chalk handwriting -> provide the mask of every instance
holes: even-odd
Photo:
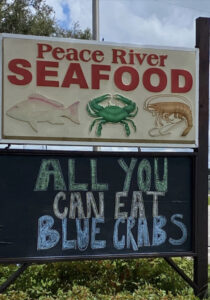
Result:
[[[98,197],[97,202],[92,192],[87,192],[85,193],[86,197],[82,199],[82,196],[80,192],[72,192],[69,197],[70,201],[67,202],[66,192],[60,192],[56,194],[56,195],[53,202],[53,211],[56,217],[60,219],[64,219],[64,218],[68,217],[72,219],[79,218],[79,219],[90,218],[92,217],[92,213],[96,218],[103,218],[104,216],[104,192],[98,192]],[[86,211],[85,213],[84,202],[86,202]],[[69,203],[69,207],[65,205]],[[98,201],[98,206],[97,208],[97,203]]]
[[[171,222],[173,223],[180,228],[182,234],[181,238],[176,240],[172,238],[169,238],[169,242],[170,244],[178,246],[183,244],[186,241],[187,237],[187,229],[185,225],[185,224],[180,221],[177,220],[177,218],[179,219],[183,219],[183,215],[181,214],[176,214],[171,216]]]
[[[54,219],[50,216],[46,215],[41,217],[40,217],[38,221],[38,238],[37,249],[40,250],[44,250],[52,248],[57,244],[60,238],[60,235],[58,231],[53,229],[52,228],[54,224]]]
[[[187,241],[188,237],[187,227],[184,221],[184,215],[179,213],[165,216],[161,214],[161,209],[163,204],[167,203],[168,181],[168,158],[143,159],[131,158],[129,162],[125,159],[121,158],[117,160],[117,170],[122,173],[118,175],[121,186],[121,190],[110,191],[111,181],[111,170],[104,172],[100,164],[96,158],[87,159],[88,164],[84,169],[90,173],[85,176],[80,175],[83,170],[76,158],[68,158],[65,173],[63,167],[58,159],[42,159],[34,188],[34,192],[45,192],[51,188],[51,193],[55,193],[52,198],[52,212],[55,216],[45,215],[41,216],[38,220],[38,227],[37,250],[42,251],[60,247],[64,251],[79,251],[84,252],[88,249],[94,250],[101,249],[105,249],[110,243],[107,238],[111,238],[112,248],[122,251],[125,249],[136,252],[143,247],[149,247],[157,249],[156,247],[161,247],[166,243],[175,246],[181,246]],[[109,201],[108,208],[112,207],[112,210],[106,211],[106,202]],[[169,223],[173,231],[167,231]],[[79,173],[76,168],[80,168]],[[111,223],[113,227],[109,227]],[[106,231],[108,227],[109,232]]]
[[[54,181],[54,190],[66,190],[66,186],[64,180],[60,165],[59,160],[51,159],[43,159],[41,164],[38,176],[34,190],[35,191],[47,191],[50,179],[50,177],[53,177]]]

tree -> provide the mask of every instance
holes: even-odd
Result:
[[[81,39],[85,39],[89,40],[93,38],[92,37],[91,30],[88,28],[86,28],[83,32],[80,28],[79,22],[75,22],[70,30],[66,30],[62,28],[57,28],[57,34],[55,35],[62,37],[70,38]]]
[[[33,35],[50,36],[70,37],[75,38],[87,39],[91,39],[91,34],[90,29],[81,30],[78,22],[73,24],[73,28],[69,30],[65,30],[58,25],[55,18],[55,12],[52,7],[46,4],[45,0],[11,0],[13,1],[5,0],[0,0],[0,32],[9,33],[29,34]]]

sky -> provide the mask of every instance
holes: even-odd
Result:
[[[194,47],[195,43],[195,19],[198,17],[210,17],[210,0],[99,0],[99,25],[100,40],[104,39],[107,42],[129,43],[133,44],[146,45],[174,46],[187,47]],[[92,0],[47,0],[46,2],[53,7],[56,13],[56,18],[61,26],[65,28],[71,28],[73,22],[79,22],[80,26],[83,30],[88,27],[92,30]]]

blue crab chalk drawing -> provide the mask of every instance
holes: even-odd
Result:
[[[136,132],[136,126],[134,122],[129,118],[134,118],[138,112],[138,108],[135,102],[121,95],[117,94],[113,95],[113,99],[118,100],[125,105],[122,107],[117,105],[113,105],[111,102],[105,107],[99,104],[107,100],[112,98],[112,94],[106,94],[99,97],[93,99],[87,104],[86,108],[89,115],[90,116],[96,119],[91,123],[90,128],[90,132],[94,126],[98,121],[96,132],[96,136],[101,136],[102,128],[106,123],[110,123],[114,124],[119,123],[123,125],[125,129],[126,136],[130,136],[130,128],[128,122],[132,125]]]

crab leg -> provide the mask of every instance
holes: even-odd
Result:
[[[109,122],[105,121],[107,120],[102,120],[98,125],[97,131],[96,132],[97,136],[101,136],[102,125]]]
[[[135,123],[131,120],[126,118],[126,122],[127,121],[131,122],[132,125],[135,131],[136,131],[136,127]]]
[[[103,118],[98,118],[96,119],[91,123],[89,131],[90,129],[90,132],[97,121],[103,120]]]
[[[128,124],[127,123],[127,122],[122,120],[122,121],[119,122],[124,125],[127,137],[128,136],[130,135],[130,129]]]

